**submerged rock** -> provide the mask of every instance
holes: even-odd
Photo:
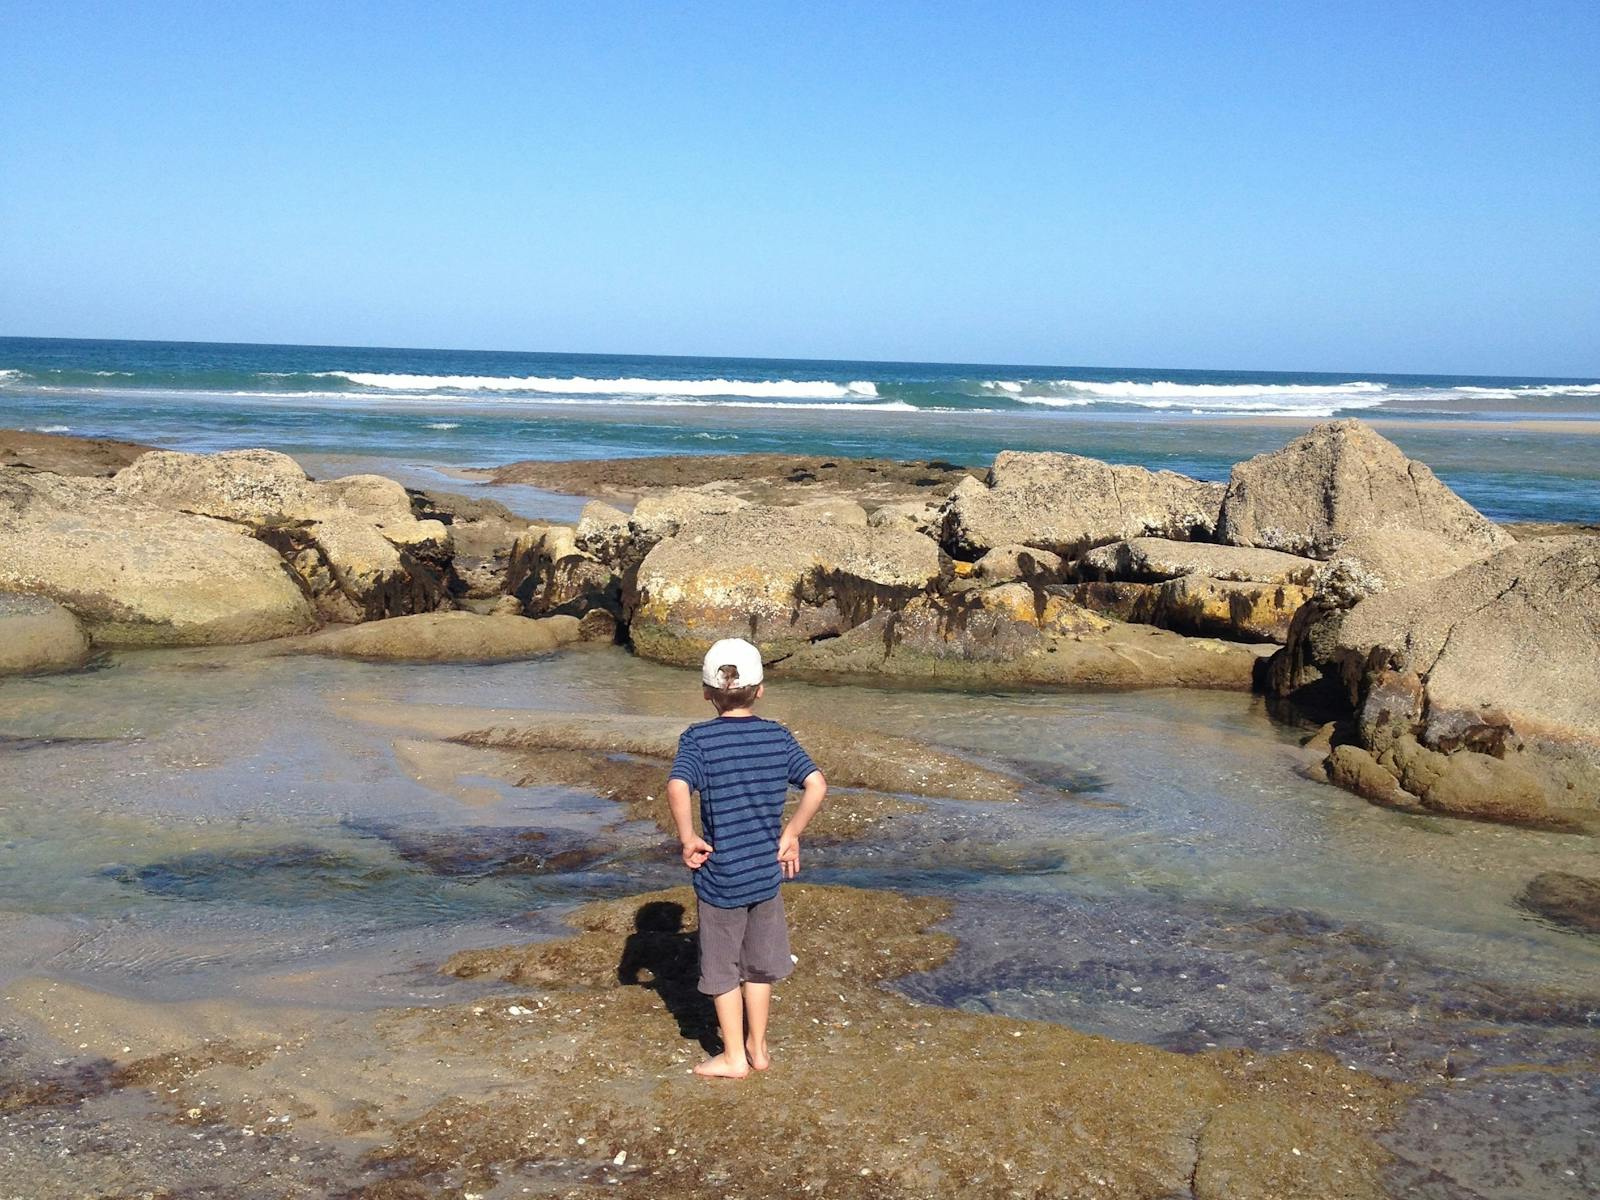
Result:
[[[1513,539],[1441,483],[1426,465],[1407,458],[1400,449],[1358,419],[1319,424],[1282,449],[1241,462],[1232,470],[1216,528],[1217,541],[1237,546],[1266,548],[1317,559],[1351,558],[1373,570],[1387,587],[1439,577],[1507,546]]]
[[[116,492],[110,481],[0,468],[0,589],[48,597],[76,613],[96,645],[183,645],[257,641],[297,633],[316,623],[312,607],[277,553],[239,524],[161,507]]]
[[[1149,535],[1178,539],[1205,538],[1214,530],[1223,485],[1203,482],[1171,472],[1111,464],[1073,454],[1004,452],[998,454],[985,482],[963,478],[944,504],[942,543],[957,558],[975,559],[997,547],[1012,545],[1046,550],[1069,559],[1101,543]]]
[[[1544,872],[1532,879],[1517,899],[1522,906],[1556,923],[1581,932],[1600,935],[1600,880],[1564,872]]]
[[[383,661],[410,662],[486,662],[524,659],[579,640],[579,620],[566,615],[534,620],[516,615],[483,615],[461,611],[453,611],[392,618],[356,626],[333,628],[284,643],[284,651]]]
[[[653,548],[639,566],[630,630],[634,648],[645,657],[672,663],[695,663],[714,640],[741,636],[758,643],[768,661],[783,657],[817,638],[833,636],[867,618],[880,607],[897,607],[932,584],[940,575],[940,550],[931,540],[916,533],[888,528],[872,528],[832,509],[748,507],[726,515],[693,518]]]
[[[90,642],[81,624],[70,610],[44,597],[0,593],[0,675],[16,673],[37,673],[68,670],[82,666],[89,658]]]

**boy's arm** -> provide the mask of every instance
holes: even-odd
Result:
[[[683,861],[689,869],[696,870],[712,855],[713,848],[695,833],[693,826],[691,790],[687,782],[677,777],[668,780],[666,792],[669,806],[681,844]]]
[[[778,856],[785,878],[794,878],[800,869],[799,839],[822,804],[827,792],[826,779],[820,770],[813,769],[804,779],[801,798],[793,815],[785,826],[779,839]]]

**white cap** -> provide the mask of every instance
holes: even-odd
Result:
[[[702,679],[706,686],[722,690],[729,690],[754,686],[763,682],[763,667],[759,650],[747,640],[734,638],[717,641],[707,652],[703,662]],[[725,681],[722,668],[728,666],[735,668],[734,678]]]

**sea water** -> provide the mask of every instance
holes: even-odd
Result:
[[[211,450],[264,446],[300,456],[351,456],[393,463],[483,467],[528,458],[572,458],[671,453],[777,451],[987,463],[999,449],[1062,450],[1223,480],[1235,461],[1279,446],[1313,420],[1354,415],[1382,421],[1383,431],[1487,514],[1501,520],[1600,521],[1600,380],[1246,372],[1024,365],[892,363],[0,338],[0,426],[140,441],[176,449]]]

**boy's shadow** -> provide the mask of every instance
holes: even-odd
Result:
[[[681,1036],[695,1040],[711,1055],[721,1050],[712,1000],[698,990],[698,938],[683,929],[685,910],[682,904],[666,901],[654,901],[640,906],[635,919],[635,932],[627,937],[616,974],[621,984],[648,987],[656,991],[678,1023]]]

